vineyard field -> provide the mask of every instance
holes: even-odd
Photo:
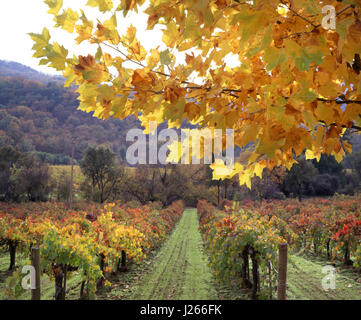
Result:
[[[151,300],[218,300],[277,299],[278,243],[287,242],[289,247],[287,284],[287,300],[357,300],[361,295],[361,275],[360,271],[361,237],[360,197],[338,197],[298,200],[279,200],[255,202],[248,200],[239,202],[223,201],[220,210],[205,200],[200,200],[196,209],[189,208],[184,211],[184,204],[179,201],[166,208],[156,203],[135,207],[131,204],[112,203],[103,205],[79,202],[70,212],[62,203],[0,204],[1,235],[0,260],[0,299],[30,299],[30,292],[19,289],[21,267],[29,264],[29,248],[34,245],[40,245],[43,273],[41,277],[42,299],[49,300],[59,297],[59,289],[64,289],[66,300],[76,300],[84,297],[83,286],[88,281],[90,299]],[[324,266],[335,267],[336,289],[325,290],[322,285]],[[59,268],[68,272],[65,287],[58,287]],[[11,246],[15,247],[14,264],[12,265]]]
[[[361,236],[360,197],[337,196],[332,198],[315,198],[302,201],[294,200],[279,201],[275,200],[258,202],[247,200],[240,202],[225,201],[221,204],[222,210],[216,208],[206,201],[199,201],[197,210],[200,221],[200,228],[213,271],[218,282],[229,287],[234,287],[239,291],[244,290],[245,298],[260,299],[274,299],[277,295],[278,245],[287,242],[289,250],[288,298],[293,299],[323,299],[354,299],[361,295],[360,284]],[[323,282],[328,271],[322,272],[325,266],[333,269],[335,288],[325,289]],[[321,293],[311,294],[315,290]],[[320,259],[316,262],[309,259]]]
[[[8,272],[9,263],[9,259],[8,254],[0,254],[0,300],[6,300],[10,298],[3,292],[6,288],[6,282],[10,277],[12,272]],[[53,281],[45,273],[41,278],[41,300],[53,300],[55,293],[55,289]],[[80,274],[75,273],[67,282],[68,291],[66,297],[67,300],[75,300],[79,299],[79,290],[81,282],[81,278]],[[31,300],[31,291],[25,291],[24,293],[17,297],[17,299],[22,300]],[[24,265],[28,264],[28,258],[19,256],[18,263],[20,265]]]
[[[142,262],[152,250],[156,249],[166,238],[182,215],[183,211],[183,201],[177,201],[165,209],[155,203],[136,208],[114,203],[105,205],[104,208],[94,207],[83,207],[80,211],[68,210],[63,206],[52,203],[35,204],[29,211],[23,211],[15,205],[3,205],[0,214],[0,241],[1,249],[8,252],[9,278],[5,281],[6,285],[4,292],[8,298],[19,298],[24,292],[21,282],[22,276],[22,266],[29,265],[29,254],[32,247],[40,246],[40,254],[42,275],[46,275],[55,282],[55,299],[64,300],[69,290],[69,284],[68,280],[80,275],[78,282],[80,286],[80,298],[95,298],[98,290],[113,285],[109,280],[111,275],[126,271],[129,264]],[[22,256],[26,260],[19,260]],[[6,272],[2,276],[5,280]]]

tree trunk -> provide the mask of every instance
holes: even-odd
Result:
[[[298,197],[298,199],[301,203],[302,201],[302,188],[299,188]]]
[[[100,195],[100,203],[103,204],[105,200],[104,199],[104,192],[105,191],[101,190]]]
[[[327,253],[327,257],[329,260],[331,256],[330,253],[330,240],[329,238],[326,244]]]
[[[55,300],[65,300],[66,291],[65,290],[65,286],[64,286],[66,282],[65,277],[66,279],[66,275],[64,272],[64,266],[60,265],[62,266],[57,266],[54,271],[55,281]]]
[[[248,257],[249,251],[248,253],[249,248],[248,245],[243,249],[242,254],[242,261],[243,259],[242,268],[242,282],[244,287],[247,288],[251,288],[252,286],[252,285],[249,279],[249,255]]]
[[[248,280],[247,273],[248,256],[248,248],[245,248],[242,253],[242,261],[243,259],[242,268],[242,278],[243,282],[246,282],[247,278]]]
[[[83,280],[81,284],[80,295],[80,300],[88,300],[89,298],[88,282],[84,280]],[[87,287],[85,290],[85,286],[87,283]]]
[[[352,265],[353,263],[350,258],[349,241],[345,241],[345,246],[344,261],[344,265]]]
[[[100,268],[102,272],[103,275],[102,276],[99,280],[98,278],[97,285],[97,289],[99,289],[103,288],[104,284],[104,274],[105,262],[105,258],[104,254],[101,253],[100,256]]]
[[[252,269],[253,286],[252,289],[252,299],[257,300],[258,297],[257,294],[259,290],[259,269],[258,262],[256,258],[256,254],[253,248],[251,250]]]
[[[126,267],[127,260],[127,256],[125,251],[123,249],[121,253],[120,265],[118,265],[118,269],[120,272],[124,272],[127,271],[127,265]]]
[[[86,281],[84,279],[81,284],[80,293],[80,298],[82,301],[85,297],[84,296],[84,290]]]
[[[298,199],[301,203],[302,199],[302,185],[299,181],[298,183]]]
[[[64,279],[63,284],[64,282],[63,288],[64,286],[64,301],[65,299],[66,290],[67,278],[67,265],[65,265],[63,269]]]
[[[9,244],[10,262],[9,271],[10,271],[14,270],[15,266],[16,258],[16,252],[17,242],[12,240],[10,240]]]

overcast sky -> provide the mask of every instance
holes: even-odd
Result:
[[[39,60],[32,57],[33,53],[32,49],[33,43],[28,34],[29,32],[37,33],[41,33],[44,26],[49,29],[52,37],[52,41],[56,41],[63,45],[68,49],[70,54],[86,54],[95,52],[96,46],[90,46],[84,43],[80,47],[75,45],[73,40],[77,35],[72,35],[61,29],[54,28],[53,15],[47,14],[48,6],[41,0],[0,0],[0,32],[1,36],[0,55],[0,60],[6,60],[18,62],[24,64],[44,73],[61,74],[54,69],[38,65]],[[161,38],[162,34],[160,29],[153,31],[146,31],[147,16],[144,14],[138,14],[133,13],[124,18],[121,12],[117,14],[119,29],[122,34],[131,23],[138,29],[137,34],[138,38],[147,51],[161,44]],[[83,8],[88,18],[94,18],[98,12],[93,8],[84,6],[88,0],[64,0],[64,7],[74,9]]]
[[[44,66],[38,66],[39,59],[33,58],[33,51],[31,50],[33,43],[28,33],[41,33],[44,26],[48,28],[52,37],[51,42],[55,41],[62,45],[69,50],[69,56],[78,55],[96,54],[97,45],[90,45],[84,42],[79,46],[75,44],[76,34],[71,34],[61,29],[54,27],[53,15],[48,14],[48,6],[41,0],[0,0],[0,33],[1,37],[0,54],[0,60],[6,60],[18,62],[45,73],[56,74],[62,74],[54,69]],[[157,25],[154,30],[146,30],[148,16],[141,12],[149,5],[145,3],[138,14],[133,12],[129,13],[125,19],[122,13],[118,12],[117,16],[118,24],[118,30],[121,34],[125,34],[126,30],[131,24],[137,28],[137,37],[146,50],[160,46],[160,50],[167,49],[161,40],[162,36],[162,30],[166,27]],[[111,14],[109,13],[103,16],[94,8],[85,6],[88,0],[63,0],[63,8],[72,8],[80,13],[79,9],[82,8],[85,12],[86,16],[94,21],[98,18],[102,21],[109,19]],[[239,65],[238,57],[230,53],[225,59],[228,66],[233,67]],[[185,52],[180,53],[174,53],[177,59],[177,63],[185,63]],[[197,78],[190,80],[197,81]]]

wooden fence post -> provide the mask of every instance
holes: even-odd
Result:
[[[278,281],[277,292],[278,300],[286,300],[287,277],[287,265],[288,251],[288,247],[287,243],[280,243],[279,246],[279,251],[278,272]]]
[[[32,300],[39,300],[41,299],[40,282],[40,248],[38,247],[33,247],[31,250],[31,263],[35,270],[35,285],[36,285],[35,289],[32,289]]]

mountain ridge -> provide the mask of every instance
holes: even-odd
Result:
[[[7,60],[0,60],[0,76],[5,77],[17,77],[26,78],[26,79],[39,81],[43,83],[46,83],[50,81],[57,81],[64,82],[64,77],[60,76],[43,73],[21,63]]]

